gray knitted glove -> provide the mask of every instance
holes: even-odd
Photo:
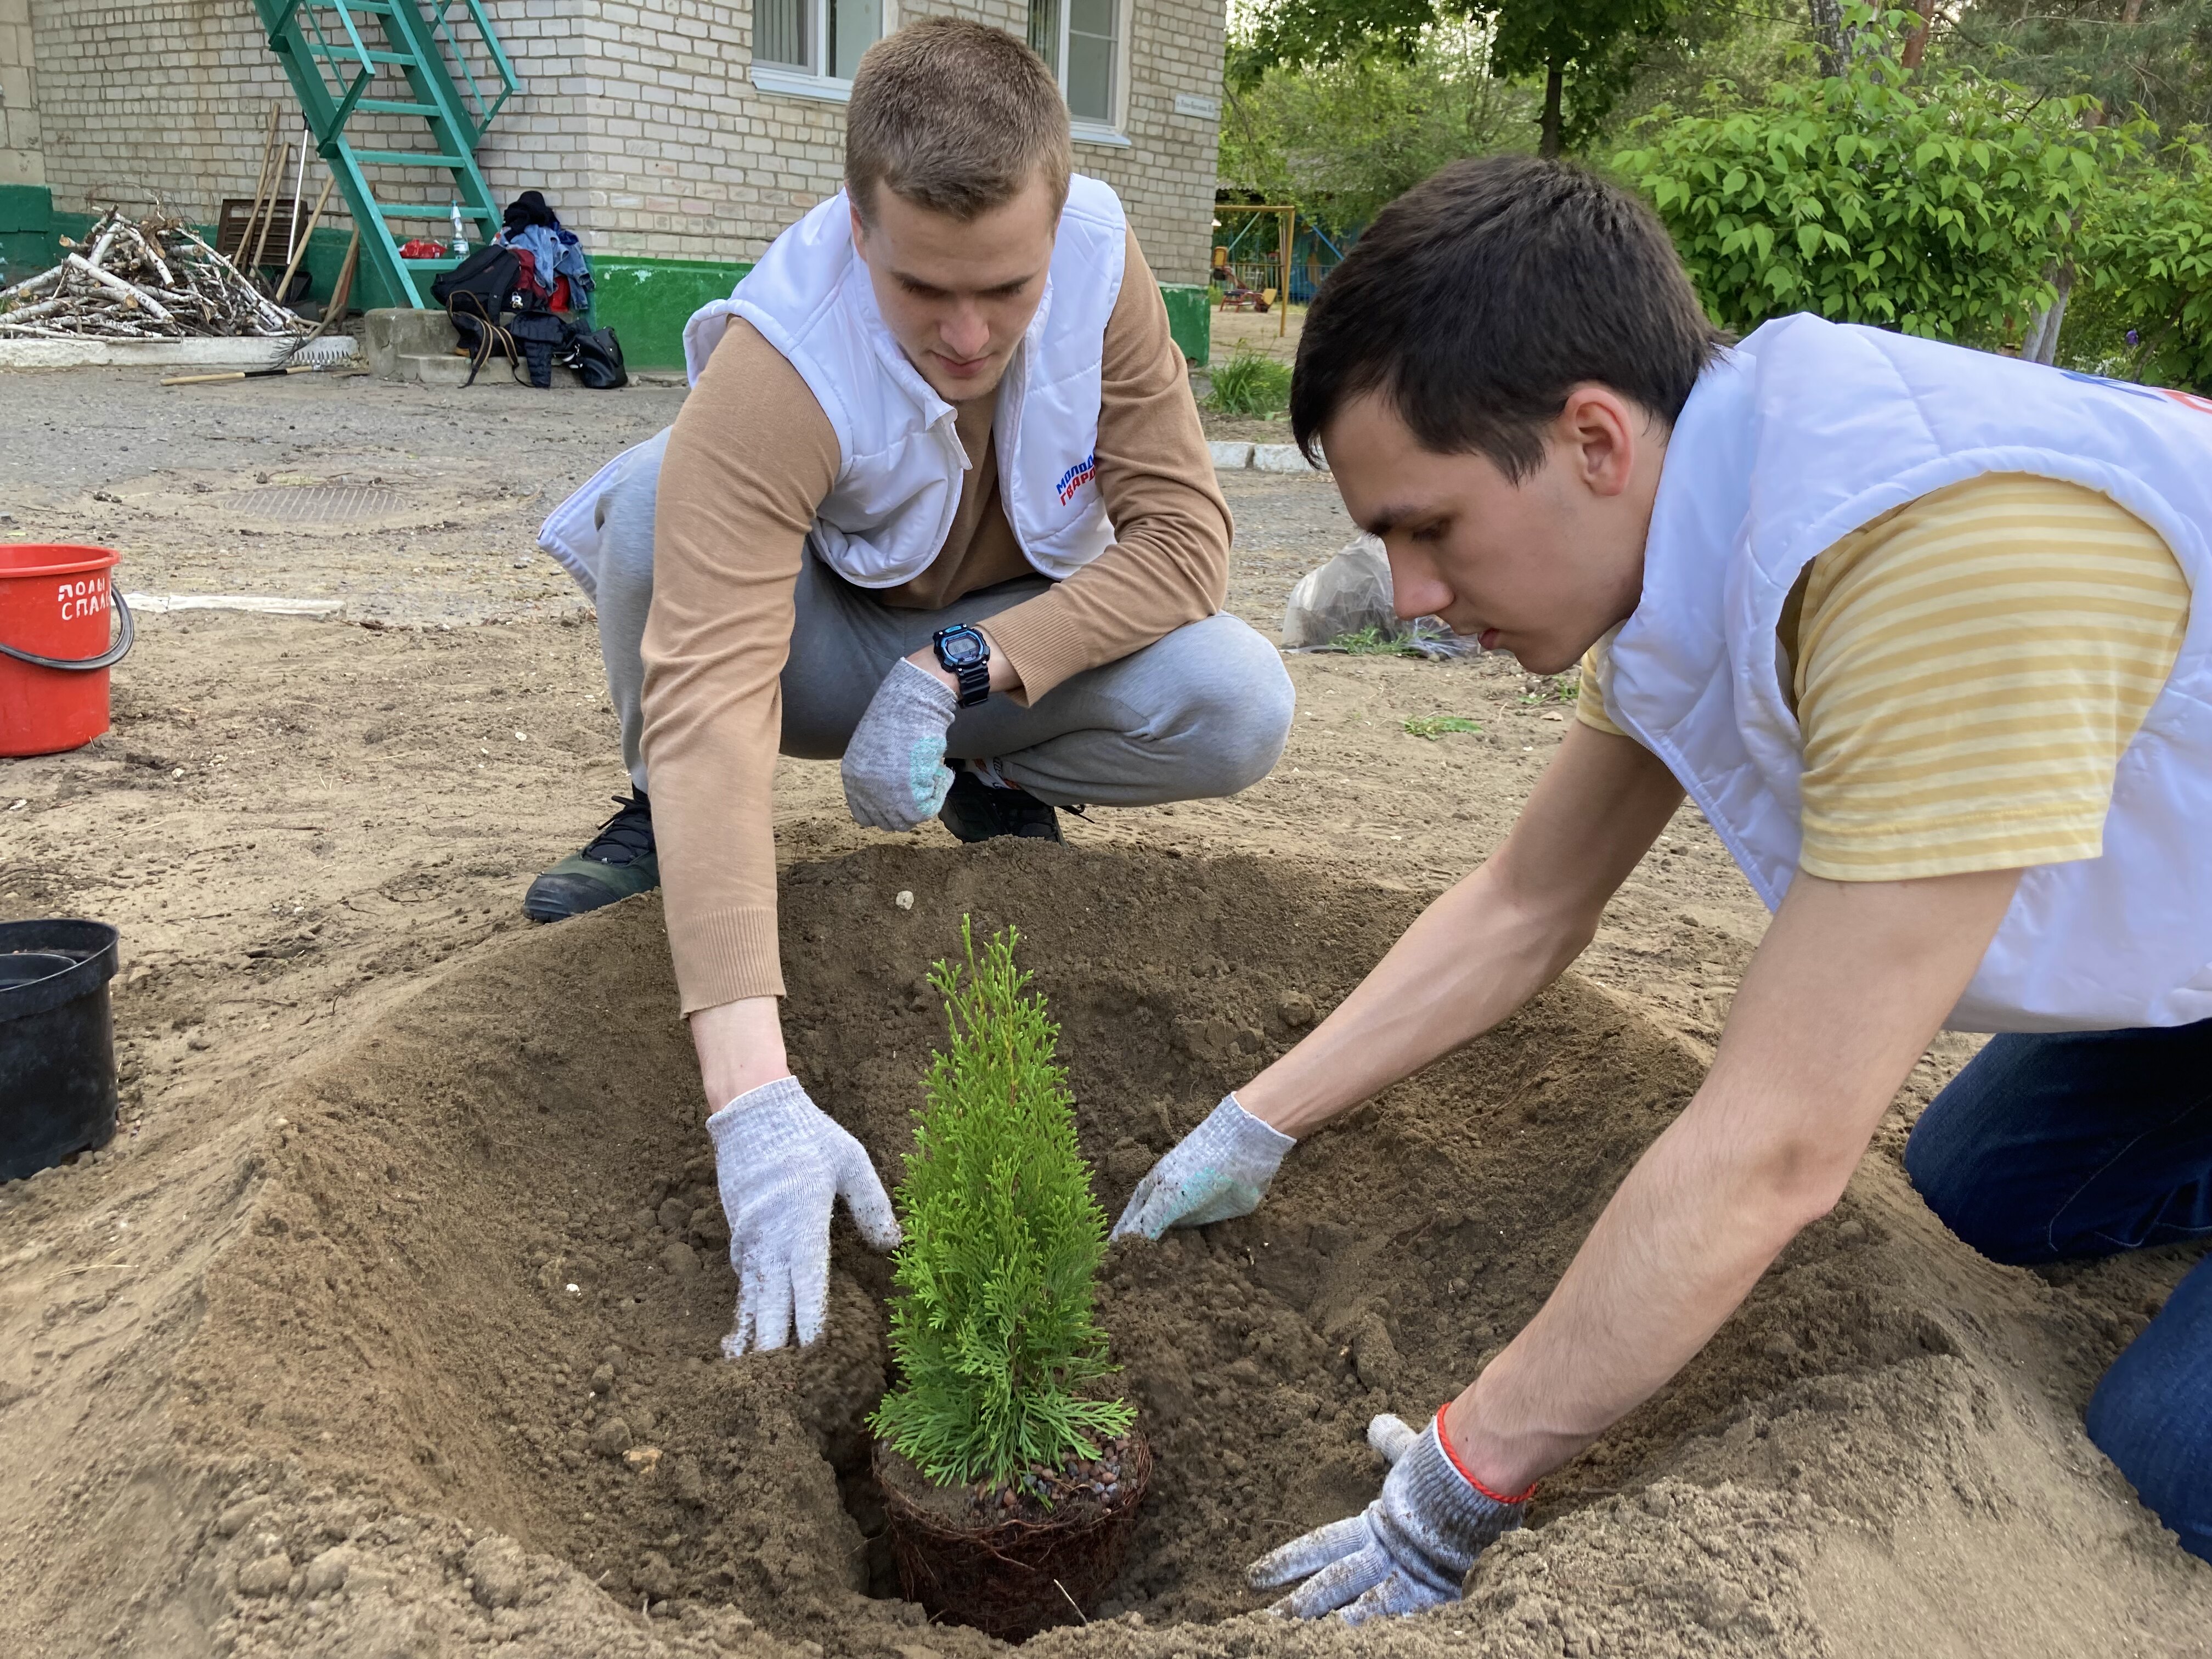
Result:
[[[1442,1412],[1418,1436],[1396,1416],[1379,1415],[1369,1424],[1368,1441],[1393,1464],[1380,1496],[1358,1516],[1318,1528],[1271,1553],[1247,1570],[1255,1589],[1275,1589],[1302,1577],[1307,1581],[1269,1609],[1279,1616],[1310,1620],[1334,1611],[1352,1626],[1378,1616],[1400,1616],[1460,1597],[1464,1576],[1483,1548],[1520,1525],[1534,1488],[1509,1501],[1482,1491],[1464,1474],[1442,1445]]]
[[[945,763],[945,738],[957,707],[957,692],[912,661],[902,657],[885,677],[848,741],[840,769],[844,791],[852,818],[863,826],[897,832],[911,831],[939,811],[954,777]]]
[[[866,1243],[880,1251],[896,1248],[902,1236],[890,1200],[861,1144],[812,1103],[795,1078],[786,1077],[744,1093],[706,1120],[714,1148],[720,1198],[731,1231],[731,1261],[740,1282],[733,1331],[721,1341],[726,1358],[783,1347],[794,1328],[800,1345],[811,1344],[822,1331],[826,1308],[830,1225],[834,1199],[842,1196]]]
[[[1110,1237],[1141,1236],[1156,1241],[1169,1227],[1203,1225],[1251,1213],[1259,1205],[1285,1155],[1297,1142],[1249,1114],[1231,1093],[1202,1122],[1159,1160],[1138,1185]]]

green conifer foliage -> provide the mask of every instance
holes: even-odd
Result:
[[[946,1000],[951,1050],[933,1055],[898,1201],[905,1241],[896,1256],[890,1338],[901,1382],[874,1413],[871,1425],[934,1482],[1010,1481],[1030,1464],[1097,1454],[1093,1437],[1120,1434],[1135,1415],[1125,1402],[1083,1397],[1081,1386],[1110,1374],[1104,1334],[1092,1320],[1093,1279],[1106,1247],[1106,1218],[1093,1197],[1076,1139],[1071,1091],[1054,1053],[1059,1030],[1014,962],[1015,929],[995,935],[978,957],[969,921],[963,918],[963,967],[946,959],[935,963],[931,981]]]

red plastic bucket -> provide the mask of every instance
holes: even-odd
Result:
[[[0,543],[0,757],[26,757],[78,749],[109,728],[109,668],[130,650],[134,629],[127,607],[111,590],[111,573],[119,556],[110,550],[88,546]],[[118,613],[122,630],[112,645],[109,642],[111,607]]]

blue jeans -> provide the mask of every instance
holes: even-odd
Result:
[[[1908,1176],[1934,1211],[1962,1240],[1996,1261],[2029,1265],[2212,1237],[2212,1020],[2179,1028],[2072,1034],[1996,1036],[1940,1095],[1916,1124],[1905,1155]],[[2191,1553],[2212,1560],[2212,1258],[2189,1272],[2156,1317],[2115,1362],[2095,1389],[2086,1413],[2088,1433]]]

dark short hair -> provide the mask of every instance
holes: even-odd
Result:
[[[965,222],[1006,204],[1041,176],[1054,192],[1055,212],[1067,196],[1072,165],[1069,112],[1051,71],[1026,44],[1003,31],[966,19],[932,15],[907,25],[867,48],[855,70],[847,111],[846,185],[864,222],[872,222],[878,182],[910,204]]]
[[[1639,200],[1581,167],[1524,155],[1495,155],[1454,162],[1401,196],[1378,215],[1317,295],[1301,335],[1290,403],[1294,437],[1311,460],[1319,431],[1351,400],[1372,392],[1385,398],[1423,447],[1440,453],[1481,453],[1517,482],[1542,464],[1542,428],[1558,415],[1576,384],[1601,383],[1672,424],[1703,370],[1728,340],[1706,318],[1663,226]]]

